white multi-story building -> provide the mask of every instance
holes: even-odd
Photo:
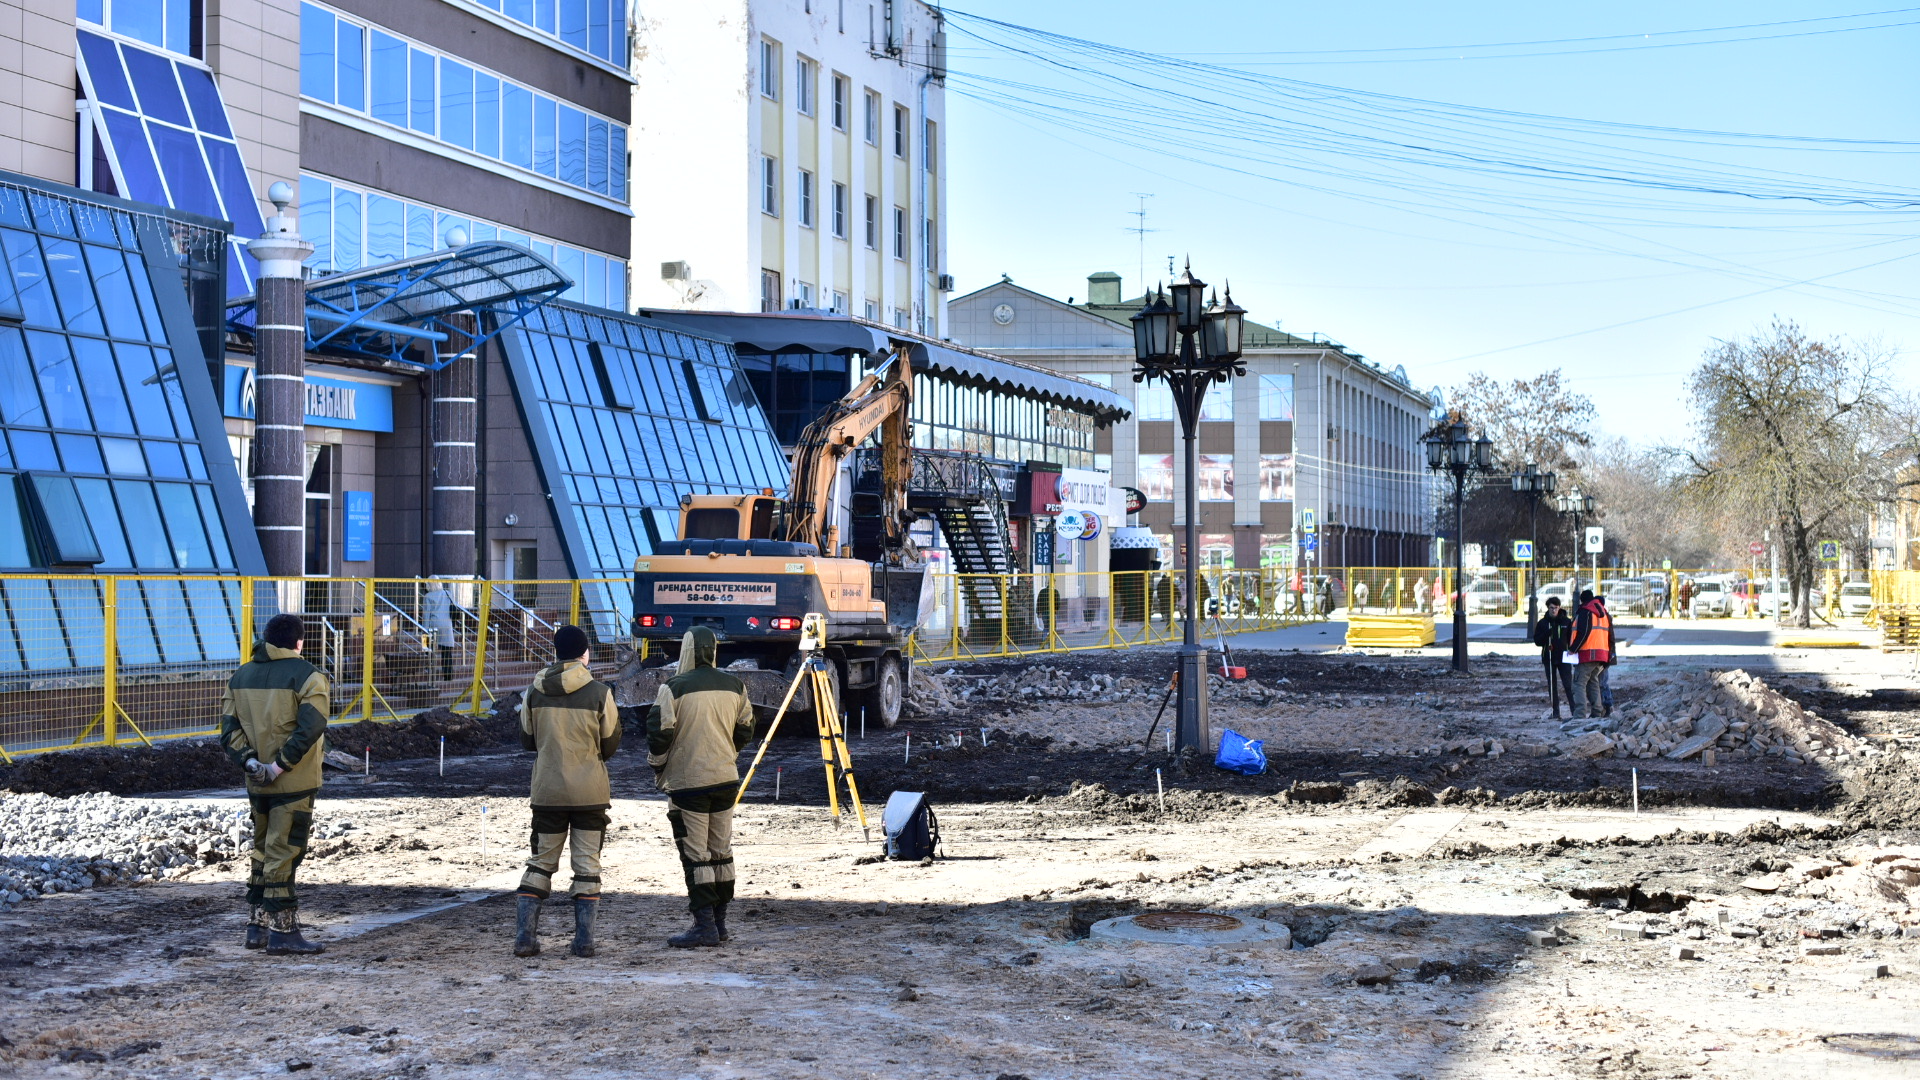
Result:
[[[798,307],[836,311],[941,337],[945,330],[944,32],[939,12],[918,0],[712,0],[697,4],[644,5],[638,16],[634,56],[633,201],[634,300],[641,307],[771,311]]]

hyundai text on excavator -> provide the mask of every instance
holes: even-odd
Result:
[[[831,679],[853,717],[856,706],[870,720],[890,728],[900,717],[910,678],[909,636],[932,606],[926,564],[907,532],[915,517],[906,507],[911,466],[909,419],[911,372],[908,352],[903,346],[804,430],[795,448],[790,488],[783,499],[768,488],[757,494],[681,495],[679,538],[634,561],[634,633],[653,657],[674,658],[685,630],[707,625],[720,637],[720,663],[742,677],[755,704],[766,710],[779,702],[797,669],[802,618],[811,611],[826,615]],[[872,561],[855,558],[843,525],[852,451],[877,431],[880,462],[880,557]],[[811,695],[798,694],[793,708],[812,709]]]

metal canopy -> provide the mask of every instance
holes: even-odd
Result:
[[[571,287],[573,282],[552,263],[522,246],[490,240],[311,280],[306,284],[306,348],[311,351],[342,352],[437,370],[445,364],[408,354],[413,344],[445,342],[453,328],[446,318],[456,313],[491,314],[494,318],[478,325],[473,350]],[[255,320],[256,298],[248,297],[229,306],[228,327],[250,334]]]

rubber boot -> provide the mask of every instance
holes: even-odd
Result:
[[[576,896],[573,901],[575,929],[570,951],[575,957],[590,958],[597,954],[593,934],[598,902],[598,897],[585,898]]]
[[[727,902],[716,903],[713,909],[713,917],[717,935],[717,940],[722,943],[728,942],[730,938],[727,927],[726,917],[727,913]]]
[[[538,937],[538,926],[542,898],[520,893],[517,898],[516,937],[513,950],[514,956],[523,958],[536,956],[541,952]]]
[[[325,945],[308,941],[303,937],[294,909],[269,913],[268,938],[266,950],[267,955],[311,955],[325,952]]]
[[[263,909],[256,905],[251,908],[245,936],[245,948],[251,950],[265,948],[268,942],[268,933],[267,916]]]
[[[699,909],[693,912],[695,920],[693,926],[683,933],[667,939],[667,945],[677,948],[718,947],[720,940],[715,921],[713,907]]]

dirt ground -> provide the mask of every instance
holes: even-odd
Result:
[[[242,950],[244,865],[216,862],[174,881],[50,896],[0,913],[0,1073],[26,1076],[267,1077],[970,1077],[994,1080],[1117,1077],[1884,1077],[1920,1074],[1920,922],[1907,903],[1920,878],[1912,764],[1896,753],[1865,767],[1436,753],[1449,741],[1555,739],[1529,663],[1488,662],[1457,678],[1439,660],[1239,653],[1253,680],[1215,697],[1212,724],[1268,740],[1269,773],[1243,778],[1145,746],[1170,653],[1049,657],[1052,667],[1152,684],[1113,701],[1009,700],[988,694],[849,742],[873,825],[889,791],[932,792],[947,856],[928,865],[874,861],[878,838],[827,817],[823,771],[811,733],[777,739],[736,820],[740,888],[730,946],[682,953],[662,946],[686,919],[666,822],[636,741],[618,756],[597,958],[566,956],[567,912],[549,903],[543,957],[512,958],[512,890],[526,836],[529,759],[481,726],[447,762],[377,756],[372,778],[332,774],[318,813],[356,828],[316,847],[303,870],[304,918],[330,950],[318,958],[270,958]],[[1098,919],[1156,909],[1203,910],[1285,923],[1294,949],[1123,945],[1087,936]],[[1920,732],[1905,680],[1873,692],[1804,676],[1781,684],[1856,735]],[[1010,662],[954,667],[947,689],[1019,670]],[[111,763],[37,767],[35,785],[58,790],[61,768],[112,777]],[[235,799],[220,788],[167,793],[169,799]],[[1622,678],[1622,703],[1645,690]]]

